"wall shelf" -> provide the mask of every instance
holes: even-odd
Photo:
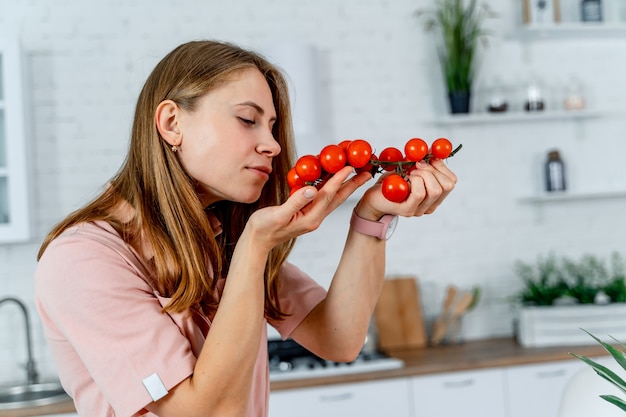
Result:
[[[539,26],[527,26],[518,28],[510,37],[516,39],[526,41],[533,41],[584,38],[619,38],[626,37],[626,24],[622,23],[593,23],[571,22],[563,22],[551,25]]]
[[[523,203],[538,205],[553,203],[584,201],[589,201],[609,199],[615,199],[626,198],[626,190],[621,191],[590,192],[582,193],[571,193],[567,192],[561,193],[544,193],[536,196],[521,198],[519,201]]]
[[[577,120],[604,117],[606,113],[601,111],[589,110],[572,111],[558,110],[553,111],[548,110],[540,112],[522,112],[488,113],[476,113],[451,115],[442,116],[433,122],[438,125],[461,125],[501,123],[534,122],[568,120]]]

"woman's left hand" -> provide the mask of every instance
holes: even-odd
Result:
[[[410,192],[406,200],[400,203],[391,202],[382,195],[381,186],[384,175],[379,178],[376,184],[365,193],[358,205],[359,216],[376,220],[386,214],[392,214],[407,217],[419,216],[433,213],[453,190],[457,182],[457,176],[449,169],[444,160],[432,159],[429,163],[421,162],[417,163],[416,168],[409,173]]]

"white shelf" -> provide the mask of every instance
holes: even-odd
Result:
[[[540,40],[563,39],[586,38],[597,38],[626,37],[626,24],[622,23],[593,23],[571,22],[564,22],[551,25],[535,26],[524,26],[517,29],[510,37],[526,41]]]
[[[452,114],[441,117],[435,120],[435,124],[442,125],[464,125],[475,124],[498,123],[535,122],[565,120],[577,120],[604,117],[607,113],[593,110],[566,111],[564,110],[554,111],[546,110],[538,112],[521,112],[487,113]]]
[[[591,192],[583,193],[572,193],[566,192],[544,193],[540,195],[529,197],[521,198],[519,202],[537,205],[562,202],[585,201],[589,201],[607,199],[613,199],[626,198],[626,190],[622,191]]]

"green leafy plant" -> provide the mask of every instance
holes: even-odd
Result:
[[[573,353],[569,353],[573,356],[583,361],[593,368],[594,370],[599,376],[608,381],[620,390],[626,393],[626,382],[617,374],[608,368],[592,360],[585,356]],[[583,329],[588,334],[598,342],[613,358],[622,369],[626,370],[626,355],[623,350],[620,350],[610,344],[603,341],[597,337]],[[626,411],[626,401],[614,395],[600,395],[600,397],[623,410]],[[623,348],[626,348],[623,344],[614,338],[613,339],[616,343]]]
[[[417,16],[425,19],[425,28],[429,31],[436,31],[437,37],[437,51],[448,92],[467,92],[471,91],[476,63],[477,46],[480,40],[484,40],[487,32],[483,27],[484,19],[495,15],[486,3],[480,3],[476,0],[436,0],[436,4],[434,9],[416,11]]]
[[[514,270],[524,283],[524,287],[515,297],[522,305],[553,306],[556,301],[566,299],[579,304],[595,304],[599,295],[603,295],[607,303],[626,302],[626,278],[623,259],[619,253],[615,252],[612,255],[610,265],[596,256],[588,254],[584,255],[577,261],[566,257],[558,258],[553,252],[545,256],[540,256],[535,265],[518,261],[514,265]]]

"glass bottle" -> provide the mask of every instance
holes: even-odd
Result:
[[[531,80],[527,86],[526,97],[526,101],[524,107],[526,111],[530,112],[539,111],[543,111],[545,107],[544,101],[540,85],[537,80]]]
[[[562,191],[566,191],[565,172],[565,167],[558,150],[553,150],[548,153],[548,157],[545,166],[546,191],[549,192]]]
[[[581,16],[583,22],[602,22],[602,7],[601,0],[582,0],[581,7]]]

